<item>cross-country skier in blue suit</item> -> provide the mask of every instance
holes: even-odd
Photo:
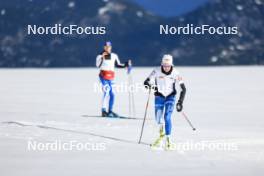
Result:
[[[144,84],[146,88],[153,88],[155,93],[154,92],[155,98],[155,117],[156,121],[159,126],[159,132],[160,134],[158,139],[154,142],[153,146],[159,146],[161,143],[164,137],[166,135],[165,147],[168,149],[171,147],[171,143],[170,138],[172,126],[171,123],[171,118],[175,104],[176,98],[176,86],[177,82],[181,87],[181,91],[179,99],[176,105],[176,108],[178,112],[182,111],[184,98],[186,93],[186,89],[182,78],[177,70],[173,66],[173,57],[170,55],[164,55],[162,59],[161,66],[160,68],[153,70],[149,77],[145,80]],[[164,133],[164,127],[163,120],[165,123],[165,135]]]

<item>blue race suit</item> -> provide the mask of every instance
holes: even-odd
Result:
[[[166,135],[170,135],[171,133],[171,127],[172,129],[171,120],[171,115],[172,115],[175,103],[176,97],[175,95],[171,95],[167,97],[159,96],[155,96],[155,118],[157,123],[160,124],[161,124],[162,119],[164,116],[165,126],[165,133]],[[164,111],[165,109],[165,113]]]
[[[102,85],[103,93],[103,100],[102,111],[107,111],[107,105],[109,109],[109,111],[111,111],[113,110],[114,101],[115,97],[113,90],[113,80],[107,80],[100,76],[99,77]],[[109,98],[109,102],[108,100]]]

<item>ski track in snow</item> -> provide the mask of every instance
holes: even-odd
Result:
[[[135,93],[137,119],[114,119],[97,117],[100,113],[101,93],[93,93],[94,83],[98,81],[98,70],[89,68],[83,69],[4,69],[0,70],[1,93],[0,104],[0,165],[1,175],[18,175],[22,173],[26,175],[137,175],[191,175],[262,175],[264,168],[264,114],[262,110],[262,102],[264,98],[264,86],[263,81],[264,71],[263,67],[253,67],[233,67],[193,68],[183,67],[179,69],[183,76],[187,89],[187,95],[184,105],[184,110],[197,130],[193,132],[181,114],[174,112],[172,119],[173,123],[173,140],[176,145],[188,141],[195,143],[206,141],[213,143],[232,143],[238,146],[236,151],[185,150],[170,151],[158,150],[151,150],[148,145],[154,141],[158,132],[154,119],[153,100],[152,95],[144,130],[142,146],[137,144],[143,117],[147,94],[144,90]],[[27,151],[27,143],[30,139],[42,142],[52,142],[58,140],[66,142],[73,140],[81,142],[105,143],[106,147],[105,151]],[[124,116],[128,116],[128,93],[117,93],[115,110]],[[147,68],[136,68],[133,72],[133,80],[141,84],[153,69]],[[127,81],[127,76],[124,70],[117,70],[116,84]]]

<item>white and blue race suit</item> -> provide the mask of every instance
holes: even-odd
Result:
[[[146,80],[145,83],[144,81],[145,86],[151,86],[155,91],[154,96],[155,94],[155,119],[158,124],[162,124],[164,119],[165,125],[165,134],[170,136],[172,127],[171,122],[171,117],[175,106],[176,96],[177,91],[176,90],[176,84],[184,84],[180,75],[178,71],[173,67],[172,66],[170,72],[165,72],[161,66],[160,68],[154,69],[150,75]]]

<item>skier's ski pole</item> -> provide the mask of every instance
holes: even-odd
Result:
[[[134,96],[134,89],[132,89],[131,88],[131,95],[130,93],[131,99],[131,107],[132,111],[131,111],[134,118],[136,115],[135,101]],[[130,73],[130,86],[132,86],[132,88],[133,88],[133,83],[134,85],[132,76]]]
[[[192,124],[185,113],[182,111],[182,114],[183,116],[186,120],[193,130],[194,132],[196,129]]]
[[[128,90],[129,96],[129,117],[135,117],[135,109],[134,94],[132,89],[131,91],[131,86],[133,86],[133,81],[131,72],[132,70],[131,62],[133,61],[130,60],[128,61],[130,64],[127,69],[128,78],[129,92]]]
[[[136,112],[135,103],[134,92],[132,92],[132,106],[133,112],[133,116],[136,117]],[[134,91],[134,90],[133,89],[133,91]]]
[[[141,130],[140,137],[138,142],[140,145],[142,137],[145,123],[146,118],[147,114],[147,112],[149,104],[150,97],[151,91],[151,89],[149,89],[149,91],[147,103],[146,105],[144,117]]]
[[[129,117],[132,117],[131,112],[131,94],[130,90],[128,90],[129,96]],[[130,82],[129,85],[130,87]]]

